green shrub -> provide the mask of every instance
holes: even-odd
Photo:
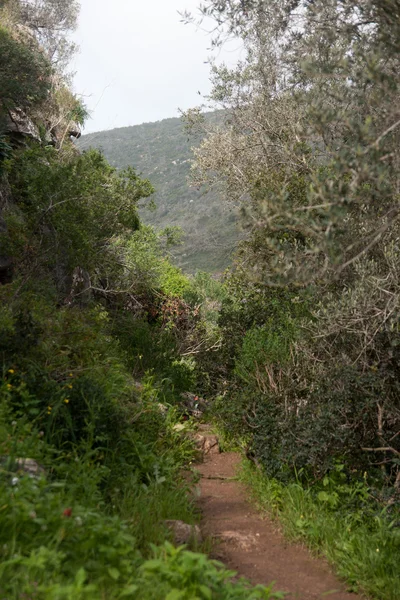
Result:
[[[263,586],[250,587],[245,580],[235,584],[231,580],[234,572],[226,570],[221,563],[209,560],[203,555],[185,551],[182,547],[176,548],[166,543],[163,547],[156,549],[154,558],[144,563],[140,568],[140,582],[137,587],[138,598],[145,600],[150,597],[159,600],[167,599],[190,600],[196,598],[200,600],[223,600],[244,599],[248,600],[282,598],[282,594],[272,593],[271,589]]]
[[[31,37],[21,41],[22,34],[13,36],[5,27],[0,26],[0,53],[4,66],[1,73],[0,86],[0,120],[4,110],[18,108],[23,109],[44,101],[48,95],[51,84],[50,78],[51,70],[50,64]]]

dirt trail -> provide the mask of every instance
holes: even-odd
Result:
[[[254,583],[269,584],[275,580],[275,589],[288,592],[287,600],[361,600],[360,596],[345,591],[345,587],[334,575],[324,560],[315,558],[301,545],[288,543],[272,521],[263,517],[250,503],[246,491],[241,483],[233,480],[240,462],[240,455],[233,453],[219,453],[218,447],[214,445],[215,436],[210,435],[204,427],[201,433],[205,438],[203,448],[209,449],[202,464],[196,466],[200,475],[198,503],[202,513],[202,533],[217,540],[216,548],[212,556]]]

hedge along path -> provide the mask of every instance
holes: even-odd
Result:
[[[206,426],[200,426],[197,442],[203,452],[204,462],[196,466],[200,479],[198,486],[198,505],[202,514],[201,530],[204,536],[208,536],[217,541],[211,557],[220,560],[229,568],[234,570],[254,584],[268,585],[274,581],[276,590],[287,592],[287,600],[361,600],[362,596],[347,592],[343,583],[335,577],[328,565],[322,558],[314,558],[303,545],[289,543],[271,520],[262,516],[250,502],[244,485],[234,479],[241,460],[241,455],[232,452],[220,453],[216,438]]]

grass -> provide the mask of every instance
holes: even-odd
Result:
[[[367,484],[341,485],[326,478],[324,489],[313,487],[305,488],[299,483],[283,484],[274,479],[268,478],[246,460],[241,471],[240,479],[250,487],[252,497],[259,509],[280,520],[285,536],[293,540],[304,542],[311,550],[323,554],[334,567],[338,575],[347,582],[349,590],[363,592],[377,600],[398,600],[400,596],[400,579],[399,575],[400,555],[400,540],[399,515],[388,515],[387,509],[381,508],[369,497]]]

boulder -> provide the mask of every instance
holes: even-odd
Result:
[[[218,454],[220,452],[219,443],[217,436],[211,434],[205,435],[201,433],[197,433],[193,435],[193,439],[198,450],[204,455]]]
[[[31,458],[13,458],[9,456],[3,456],[0,460],[0,464],[4,465],[5,469],[12,473],[25,474],[33,478],[38,478],[45,474],[45,469],[35,460]],[[14,480],[19,480],[15,476]]]
[[[207,407],[207,403],[205,399],[198,396],[194,394],[189,392],[184,392],[186,393],[181,394],[181,398],[188,414],[193,417],[199,419],[203,416],[203,414]]]
[[[33,459],[29,458],[18,458],[14,461],[17,467],[17,471],[22,471],[27,474],[31,477],[39,477],[45,474],[45,469],[40,465]]]
[[[180,520],[164,520],[164,525],[172,532],[175,544],[177,545],[190,544],[199,545],[202,541],[202,537],[200,529],[198,525],[191,525],[184,522]]]

